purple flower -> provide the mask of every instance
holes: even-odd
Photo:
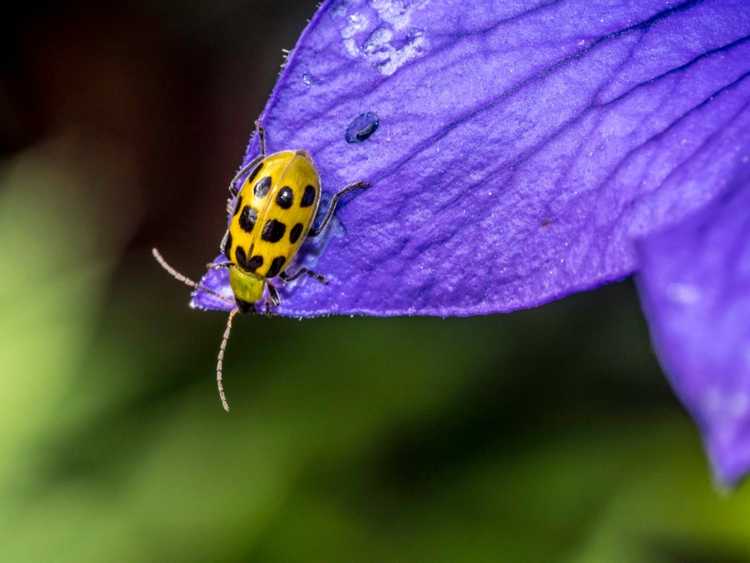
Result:
[[[322,241],[305,245],[298,261],[330,278],[327,286],[305,278],[283,289],[279,314],[299,317],[338,314],[462,316],[506,312],[537,305],[640,272],[640,283],[658,349],[676,390],[702,427],[719,479],[731,484],[750,468],[750,342],[748,289],[750,280],[748,160],[750,156],[750,10],[746,0],[601,2],[578,0],[475,2],[470,9],[460,0],[343,0],[323,2],[291,54],[262,117],[271,151],[303,147],[314,156],[327,194],[354,180],[369,180],[373,188],[353,195],[340,206],[335,225]],[[219,294],[230,296],[225,270],[212,270],[200,283]],[[228,310],[227,303],[200,289],[193,297],[194,308]],[[257,139],[252,138],[244,163],[258,155]]]
[[[750,167],[746,166],[729,188],[694,216],[665,231],[647,238],[640,243],[640,283],[644,307],[649,317],[654,341],[674,387],[701,427],[717,474],[724,481],[730,483],[740,479],[750,466],[750,243]]]

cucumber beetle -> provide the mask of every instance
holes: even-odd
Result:
[[[333,195],[323,217],[318,226],[313,224],[319,208],[321,196],[321,181],[311,155],[303,150],[288,150],[266,154],[265,129],[256,121],[256,133],[259,140],[260,154],[237,173],[229,185],[230,196],[227,208],[230,215],[229,224],[220,245],[223,260],[209,264],[209,268],[227,268],[234,302],[230,304],[226,297],[193,281],[170,266],[156,249],[152,250],[154,258],[174,278],[190,287],[210,293],[231,307],[217,357],[216,375],[218,392],[224,409],[230,411],[223,387],[223,360],[234,318],[237,313],[254,313],[260,306],[269,315],[272,308],[280,305],[280,297],[275,284],[286,284],[306,275],[321,283],[326,283],[325,277],[305,267],[297,267],[293,272],[289,269],[301,246],[306,240],[320,235],[329,225],[342,196],[354,190],[370,187],[367,182],[360,181],[347,185]]]

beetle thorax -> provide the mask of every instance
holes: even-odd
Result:
[[[265,280],[252,273],[245,272],[235,265],[229,267],[230,286],[239,305],[241,302],[250,303],[256,303],[262,298],[265,285]]]

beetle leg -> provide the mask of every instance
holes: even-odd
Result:
[[[313,278],[319,282],[327,285],[327,280],[324,276],[317,273],[305,267],[300,267],[295,273],[289,274],[285,271],[280,274],[280,278],[285,282],[291,282],[297,279],[302,275],[306,275]]]
[[[267,285],[268,293],[268,297],[265,303],[265,312],[266,316],[272,316],[271,308],[276,307],[280,304],[281,300],[277,290],[272,284],[268,283]]]
[[[268,283],[267,286],[270,299],[271,303],[274,307],[279,305],[281,301],[277,290],[272,284]]]
[[[226,254],[226,245],[228,241],[229,235],[229,229],[227,229],[224,234],[220,242],[219,249],[222,254]]]
[[[264,158],[266,154],[266,142],[265,129],[260,123],[260,119],[255,121],[256,132],[259,138],[260,153]]]
[[[332,198],[325,215],[321,223],[317,228],[313,227],[308,231],[307,237],[314,237],[319,235],[328,225],[333,216],[340,199],[349,192],[358,189],[364,189],[370,187],[369,183],[364,181],[360,181],[351,184],[345,187],[335,194]]]

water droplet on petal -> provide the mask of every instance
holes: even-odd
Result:
[[[347,142],[352,144],[356,143],[360,143],[368,139],[379,127],[379,120],[378,116],[371,112],[367,112],[359,115],[351,122],[347,128],[345,136]]]
[[[310,86],[312,85],[313,81],[313,76],[308,73],[304,73],[302,77],[302,80],[305,85]]]

